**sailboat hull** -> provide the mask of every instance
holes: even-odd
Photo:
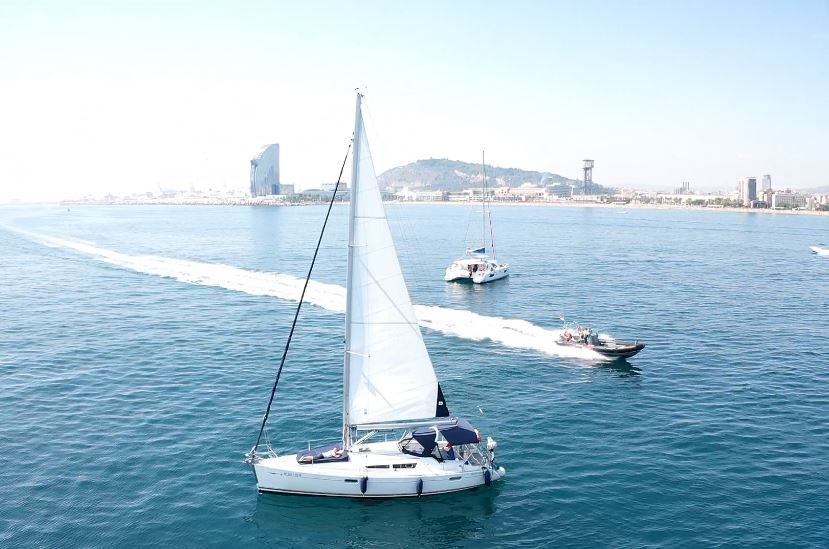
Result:
[[[385,443],[367,445],[371,451],[350,454],[348,461],[328,463],[301,464],[291,455],[262,459],[253,464],[258,492],[336,497],[365,498],[390,498],[427,496],[473,489],[487,484],[486,473],[489,472],[490,482],[503,478],[507,472],[502,468],[489,468],[453,460],[439,461],[431,457],[421,457],[405,454]]]

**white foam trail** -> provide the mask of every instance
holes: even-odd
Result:
[[[259,296],[270,296],[293,301],[299,301],[304,280],[291,275],[248,270],[227,265],[184,260],[148,255],[134,256],[98,247],[91,243],[38,234],[16,229],[13,230],[47,246],[69,249],[109,264],[141,273],[178,280],[185,283],[217,287]],[[468,311],[425,305],[413,305],[420,325],[431,330],[473,341],[491,340],[511,348],[535,350],[546,354],[591,360],[607,360],[602,355],[587,349],[561,346],[554,344],[562,330],[542,328],[524,320],[486,316]],[[312,281],[308,285],[304,301],[328,310],[341,313],[345,311],[345,287]]]
[[[270,296],[293,301],[298,301],[301,294],[303,279],[289,275],[248,270],[226,265],[169,258],[151,255],[134,256],[98,247],[91,243],[32,233],[15,229],[20,233],[47,246],[70,249],[106,263],[137,272],[176,280],[192,284],[219,287],[252,295]],[[322,283],[311,280],[309,284],[304,301],[334,312],[345,312],[345,288],[335,285]]]
[[[480,341],[488,339],[508,347],[535,350],[548,354],[593,360],[607,360],[602,355],[590,350],[574,347],[562,347],[555,343],[562,330],[542,328],[525,320],[486,316],[469,311],[422,305],[415,305],[414,309],[420,325],[430,329],[469,340]]]

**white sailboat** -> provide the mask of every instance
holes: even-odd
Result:
[[[482,190],[482,237],[481,246],[477,248],[466,248],[464,256],[453,261],[446,270],[444,278],[446,282],[461,281],[470,281],[477,284],[492,282],[509,276],[509,263],[498,263],[495,254],[494,233],[492,223],[491,211],[488,207],[486,181],[485,163],[482,154],[482,177],[483,181]],[[488,239],[492,252],[491,258],[487,253],[486,245]],[[489,240],[487,236],[487,229],[489,229]]]
[[[385,215],[363,123],[361,107],[362,96],[358,93],[355,121],[349,230],[343,393],[342,439],[331,445],[280,456],[267,445],[262,451],[257,445],[246,456],[253,467],[259,492],[366,498],[412,497],[458,491],[490,484],[506,475],[504,468],[495,465],[495,441],[489,437],[484,445],[478,432],[468,421],[450,415],[417,322]]]

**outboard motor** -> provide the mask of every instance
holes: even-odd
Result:
[[[492,437],[488,436],[487,439],[487,449],[489,452],[490,462],[494,464],[495,456],[495,450],[497,447],[497,443]]]

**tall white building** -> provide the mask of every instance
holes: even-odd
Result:
[[[263,147],[257,155],[251,160],[250,183],[250,194],[254,197],[259,196],[276,195],[280,194],[279,161],[279,144],[271,144]]]
[[[762,182],[761,189],[764,191],[771,189],[771,175],[767,174],[762,176]]]

